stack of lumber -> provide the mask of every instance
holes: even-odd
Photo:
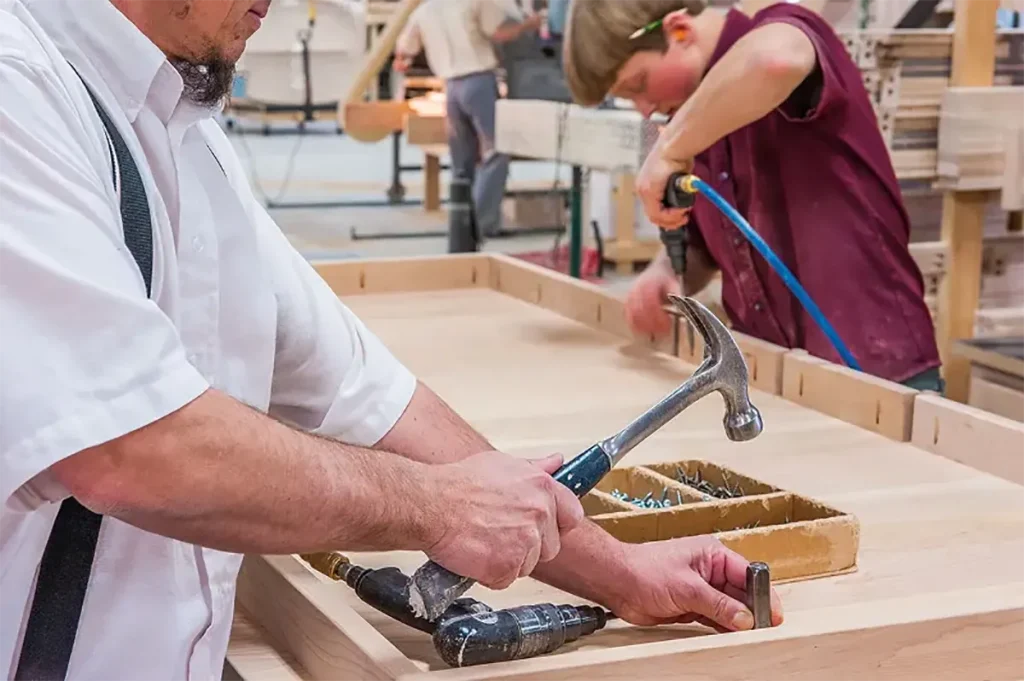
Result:
[[[939,176],[937,158],[939,119],[944,95],[950,80],[952,50],[952,30],[906,29],[849,32],[843,35],[846,46],[862,70],[865,85],[875,105],[880,125],[887,142],[898,177],[902,180],[937,180]],[[1016,85],[1024,83],[1024,62],[1021,55],[1024,48],[1024,31],[1017,29],[1002,29],[998,32],[994,85]]]
[[[993,88],[950,88],[953,31],[941,29],[881,29],[842,33],[845,45],[862,71],[864,83],[871,98],[898,177],[911,224],[912,249],[925,277],[926,297],[934,317],[946,273],[942,226],[945,189],[992,189],[994,199],[988,204],[984,225],[985,242],[982,284],[975,330],[979,338],[1019,332],[1024,325],[1024,242],[1019,234],[1008,233],[1008,211],[1024,207],[1024,153],[1024,42],[1024,31],[1015,28],[998,30]],[[997,200],[998,192],[1006,188],[1002,202]]]
[[[917,181],[902,181],[901,187],[904,204],[910,218],[912,243],[932,242],[942,240],[943,197],[942,192],[934,187],[933,183]],[[1007,211],[994,200],[987,204],[984,222],[984,238],[1004,236],[1007,232]]]
[[[1016,151],[1010,141],[1015,139],[1024,125],[1024,86],[999,86],[995,87],[949,87],[943,94],[939,125],[937,173],[943,188],[963,191],[986,190],[999,190],[1003,187],[1007,155]]]
[[[986,238],[983,250],[981,288],[978,311],[975,326],[975,337],[986,338],[1015,334],[1024,336],[1024,234],[1018,233]],[[937,315],[940,290],[945,278],[948,255],[946,243],[940,241],[913,243],[910,250],[921,270],[925,281],[925,298],[934,319]]]

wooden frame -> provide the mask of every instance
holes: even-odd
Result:
[[[532,659],[465,669],[429,670],[406,654],[365,617],[346,587],[328,581],[292,556],[248,556],[239,577],[237,623],[227,662],[243,678],[455,680],[460,679],[568,679],[572,678],[717,679],[756,678],[770,667],[772,677],[906,679],[1015,678],[1024,666],[1024,590],[994,583],[936,583],[933,592],[908,594],[876,584],[874,599],[851,598],[848,602],[790,613],[783,628],[715,636],[676,637],[626,630],[624,642],[607,648],[583,648]],[[956,499],[957,490],[974,490],[970,503],[982,507],[981,513],[1000,513],[992,543],[977,546],[1007,552],[1005,561],[992,552],[984,554],[1006,569],[1009,553],[1024,547],[1024,525],[1006,504],[1024,505],[1024,475],[1017,470],[1024,461],[1024,426],[1018,427],[934,396],[868,377],[738,334],[736,339],[748,358],[753,387],[772,408],[802,409],[822,427],[833,428],[870,460],[872,450],[884,446],[896,479],[865,494],[890,501],[888,507],[873,511],[875,501],[860,508],[875,515],[876,533],[886,533],[884,521],[893,504],[907,514],[920,513],[918,497],[892,503],[891,495],[919,480],[913,470],[926,469],[924,498],[946,515],[928,520],[926,536],[913,538],[936,551],[952,537],[975,536],[977,517],[964,515]],[[502,255],[468,255],[318,264],[320,275],[341,298],[353,302],[367,294],[489,289],[620,339],[630,338],[623,317],[623,302],[596,286]],[[890,572],[929,582],[929,565],[908,566],[901,560],[884,564]],[[635,343],[664,358],[665,344],[633,339]],[[419,564],[414,556],[386,555],[403,569]],[[680,365],[700,357],[700,348],[683,347]],[[977,559],[957,553],[963,572],[970,573]],[[854,408],[836,407],[835,395],[846,396]],[[770,484],[779,484],[752,470],[749,474]],[[758,455],[742,460],[756,469]],[[851,590],[863,581],[833,588]],[[829,598],[827,586],[814,598]]]

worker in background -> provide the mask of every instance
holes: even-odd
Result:
[[[646,117],[657,113],[672,117],[638,175],[637,189],[649,219],[661,228],[675,228],[687,221],[690,243],[684,293],[694,295],[721,271],[723,305],[736,330],[784,347],[805,349],[811,354],[840,363],[839,354],[776,273],[711,202],[699,197],[692,211],[664,209],[663,199],[668,179],[675,172],[694,172],[738,209],[801,282],[866,372],[922,390],[943,391],[934,326],[924,299],[922,276],[909,251],[909,220],[894,170],[859,70],[830,26],[814,12],[790,2],[771,5],[751,17],[737,10],[706,9],[702,0],[574,0],[569,12],[564,58],[567,81],[576,101],[593,107],[610,95],[631,100]],[[662,307],[666,294],[679,291],[680,283],[663,251],[633,285],[626,304],[629,323],[638,333],[660,335],[670,331],[670,320]],[[634,39],[630,35],[660,20]]]
[[[326,285],[255,199],[233,146],[212,118],[231,87],[234,65],[268,11],[268,0],[0,0],[0,348],[0,664],[10,678],[219,679],[231,629],[236,579],[243,554],[287,554],[332,550],[418,550],[450,569],[498,589],[529,573],[640,625],[699,618],[726,628],[751,628],[751,615],[742,603],[747,561],[710,536],[627,546],[582,517],[580,502],[549,475],[561,464],[558,455],[531,462],[500,453],[402,365]]]
[[[411,15],[396,45],[395,69],[405,72],[422,49],[432,72],[444,81],[447,107],[446,121],[452,177],[471,182],[475,218],[479,234],[484,238],[497,236],[502,230],[502,202],[509,172],[509,157],[495,150],[496,106],[499,94],[496,70],[500,66],[492,43],[514,42],[527,31],[536,30],[541,24],[540,14],[525,14],[514,0],[425,0]]]

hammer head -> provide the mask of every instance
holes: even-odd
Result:
[[[690,323],[704,339],[704,361],[698,371],[708,382],[707,392],[716,390],[722,394],[727,409],[723,422],[727,436],[734,441],[748,441],[759,435],[763,429],[763,421],[757,408],[750,402],[748,390],[748,370],[745,360],[730,331],[712,312],[695,300],[670,294],[669,301]]]

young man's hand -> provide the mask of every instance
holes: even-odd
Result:
[[[426,550],[428,557],[453,572],[471,578],[492,589],[504,589],[518,578],[530,575],[538,563],[553,560],[561,548],[561,537],[579,524],[585,517],[580,502],[568,488],[555,481],[552,475],[563,462],[559,455],[532,462],[497,452],[484,452],[451,464],[434,467],[434,474],[424,487],[427,494],[424,503],[433,506],[434,540]]]
[[[691,173],[693,168],[693,159],[680,162],[667,158],[659,145],[651,150],[636,179],[636,188],[649,220],[660,228],[676,228],[687,223],[689,209],[667,208],[663,203],[669,179],[673,173]]]
[[[722,631],[748,630],[753,627],[752,615],[746,605],[746,572],[749,562],[713,537],[691,537],[629,546],[628,557],[635,579],[631,589],[624,591],[625,599],[621,604],[611,603],[610,607],[615,614],[634,625],[645,626],[674,623],[698,622]],[[781,600],[773,589],[771,596],[772,626],[778,626],[783,620]]]
[[[675,274],[667,258],[663,252],[659,257],[655,259],[637,279],[627,297],[625,309],[627,322],[631,330],[637,335],[663,337],[671,331],[671,326],[674,320],[670,314],[663,309],[669,294],[683,295],[680,280]]]

